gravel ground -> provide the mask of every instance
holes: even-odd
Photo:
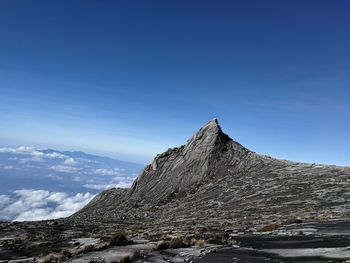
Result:
[[[209,263],[222,262],[220,263],[233,262],[255,263],[260,262],[315,262],[350,262],[350,222],[336,221],[331,222],[319,223],[310,223],[298,225],[293,225],[279,231],[275,231],[264,235],[243,235],[236,238],[241,247],[237,248],[226,248],[220,249],[215,253],[209,254],[202,258],[194,261],[200,263]],[[313,229],[312,234],[306,235],[289,235],[299,231],[301,229]]]

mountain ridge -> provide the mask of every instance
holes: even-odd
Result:
[[[135,227],[170,227],[185,229],[203,225],[209,228],[214,228],[221,224],[230,227],[249,229],[255,229],[259,226],[273,222],[282,221],[291,216],[298,217],[308,220],[342,219],[350,216],[350,210],[347,205],[350,200],[350,168],[327,165],[319,165],[280,160],[253,152],[233,140],[221,130],[217,120],[213,119],[190,138],[185,145],[173,148],[161,154],[157,155],[151,164],[147,165],[134,182],[130,189],[113,189],[105,191],[98,196],[87,206],[71,217],[72,220],[94,221],[117,220],[122,225],[126,224]]]
[[[350,210],[350,167],[339,167],[332,165],[320,165],[280,160],[253,152],[233,140],[221,130],[218,122],[214,119],[204,126],[188,140],[186,144],[169,150],[156,156],[154,160],[144,168],[130,188],[113,188],[99,193],[84,207],[70,217],[52,220],[17,222],[0,222],[0,236],[3,240],[5,251],[12,251],[11,257],[27,255],[41,256],[44,248],[47,253],[52,252],[53,247],[46,248],[48,244],[53,244],[55,251],[68,248],[79,239],[91,238],[103,242],[118,233],[126,233],[137,240],[144,239],[155,241],[166,240],[174,237],[186,240],[204,239],[208,242],[230,243],[237,241],[246,257],[247,247],[251,253],[262,252],[254,246],[260,242],[259,248],[283,241],[286,247],[299,242],[302,249],[306,243],[311,248],[329,246],[330,237],[338,247],[339,243],[348,246],[349,242],[343,232],[348,233]],[[113,248],[107,247],[105,252],[101,251],[102,255],[108,255]],[[8,243],[8,238],[15,235],[17,239]],[[96,253],[88,250],[86,254],[87,258]],[[321,231],[315,234],[313,226]],[[24,243],[29,249],[23,251]],[[267,231],[269,235],[257,233]],[[291,223],[299,223],[293,225],[285,226]],[[303,225],[298,224],[303,221]]]

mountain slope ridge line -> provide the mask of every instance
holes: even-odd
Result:
[[[97,196],[84,208],[72,216],[69,220],[98,221],[103,222],[106,218],[122,219],[127,223],[129,219],[133,227],[172,226],[186,229],[201,225],[208,227],[215,227],[219,224],[228,227],[255,229],[259,226],[273,222],[282,221],[289,217],[299,217],[305,220],[317,220],[344,219],[350,216],[350,210],[348,204],[350,200],[350,168],[331,165],[318,165],[281,160],[258,154],[247,149],[224,133],[218,123],[217,119],[213,119],[190,138],[185,145],[170,149],[163,153],[156,156],[151,164],[147,165],[134,182],[130,189],[113,189],[105,191]]]

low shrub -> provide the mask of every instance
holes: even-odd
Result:
[[[42,262],[43,263],[50,263],[55,262],[59,259],[53,254],[47,254],[49,255],[45,256]]]
[[[112,246],[121,246],[129,244],[129,242],[125,234],[123,233],[116,233],[112,235],[109,240],[109,245]]]
[[[234,246],[238,244],[236,240],[234,239],[227,239],[226,243],[228,244],[226,245],[233,246]]]
[[[261,227],[263,228],[258,229],[258,232],[270,232],[276,230],[278,227],[279,226],[275,223],[268,225]]]
[[[132,258],[131,260],[130,256],[127,255],[127,256],[120,257],[122,258],[119,260],[119,263],[131,263],[132,262]]]
[[[303,222],[302,219],[301,219],[298,217],[290,217],[288,218],[282,222],[282,225],[299,224]]]
[[[71,252],[67,249],[63,249],[62,251],[61,249],[60,256],[60,260],[65,260],[69,259],[73,256]]]
[[[145,257],[145,255],[142,251],[136,250],[138,251],[135,251],[132,257],[132,260],[137,260]]]
[[[129,230],[125,230],[124,233],[126,237],[131,238],[135,235],[133,230],[131,229],[127,229]]]
[[[169,249],[181,248],[185,247],[189,247],[191,244],[191,243],[184,239],[178,238],[176,239],[168,240],[164,240],[157,243],[156,248],[156,250]]]

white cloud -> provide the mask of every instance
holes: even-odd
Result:
[[[113,188],[116,186],[113,184],[84,184],[83,186],[86,188],[97,190],[104,190]]]
[[[61,202],[65,199],[67,198],[67,194],[62,192],[56,192],[49,194],[49,196],[47,197],[47,201],[52,202],[60,203]]]
[[[119,181],[128,180],[132,181],[136,178],[134,177],[133,177],[127,176],[128,177],[123,176],[115,176],[117,177],[113,177],[113,181]]]
[[[14,169],[14,166],[10,165],[7,165],[2,168],[6,169]]]
[[[60,205],[56,207],[56,209],[50,215],[54,218],[66,217],[72,214],[80,209],[84,206],[89,202],[95,196],[89,193],[82,194],[84,193],[79,193],[75,195],[70,197],[65,198],[61,203],[60,201]]]
[[[117,168],[111,169],[99,168],[101,169],[95,169],[95,174],[101,175],[104,176],[112,176],[119,175],[120,173],[120,171],[124,170],[122,169]]]
[[[62,165],[54,165],[49,168],[58,172],[69,173],[75,173],[81,170],[81,168],[74,167]]]
[[[44,159],[40,157],[36,156],[31,156],[33,157],[25,158],[20,159],[20,163],[36,162],[44,162]]]
[[[55,180],[57,180],[58,181],[63,179],[63,177],[55,174],[49,174],[45,177]]]
[[[53,153],[49,153],[45,155],[45,157],[53,159],[64,159],[69,158],[69,157],[63,154],[55,152],[51,152]]]
[[[35,209],[31,209],[28,211],[24,211],[17,215],[14,219],[14,221],[33,221],[42,220],[53,219],[55,218],[50,216],[51,210],[48,208],[37,208]]]
[[[6,147],[0,148],[0,152],[5,153],[10,153],[27,154],[37,154],[34,152],[36,152],[35,148],[31,147],[26,147],[22,146],[18,148],[12,148]]]
[[[21,162],[38,161],[43,161],[43,159],[45,156],[45,154],[43,152],[39,151],[32,147],[28,147],[22,146],[18,148],[7,148],[9,147],[0,148],[0,153],[10,153],[23,155],[29,157],[21,159]]]
[[[97,190],[104,190],[114,188],[129,188],[131,187],[131,183],[127,182],[120,182],[116,184],[88,184],[82,185],[86,188]]]
[[[5,195],[0,195],[0,207],[3,207],[0,211],[0,219],[20,221],[28,221],[52,219],[69,216],[87,204],[95,195],[88,193],[78,193],[71,196],[66,193],[60,192],[51,192],[44,190],[22,189],[14,191],[12,197]]]
[[[27,168],[38,169],[42,168],[40,165],[28,164],[27,163],[25,167]],[[19,169],[21,168],[16,168]]]
[[[0,208],[3,207],[11,202],[11,198],[9,196],[5,195],[0,195]]]
[[[116,184],[115,187],[118,188],[130,188],[132,184],[131,182],[120,182]]]
[[[0,148],[0,152],[3,153],[13,153],[18,154],[29,155],[39,157],[44,157],[45,155],[44,153],[32,147],[22,146],[18,148],[12,148],[6,147]]]
[[[77,161],[75,159],[71,158],[67,158],[64,162],[64,164],[69,165],[73,165],[77,164]]]
[[[75,182],[80,182],[81,181],[81,177],[79,176],[75,176],[71,179]]]
[[[0,153],[7,153],[18,154],[23,155],[28,157],[21,159],[21,163],[36,161],[36,162],[40,162],[44,161],[45,157],[47,159],[60,159],[65,160],[64,162],[68,161],[67,162],[66,164],[71,164],[76,163],[74,159],[68,156],[58,152],[45,153],[35,148],[31,147],[22,146],[18,148],[12,148],[6,147],[0,148]],[[14,157],[13,159],[14,161],[16,157]]]

